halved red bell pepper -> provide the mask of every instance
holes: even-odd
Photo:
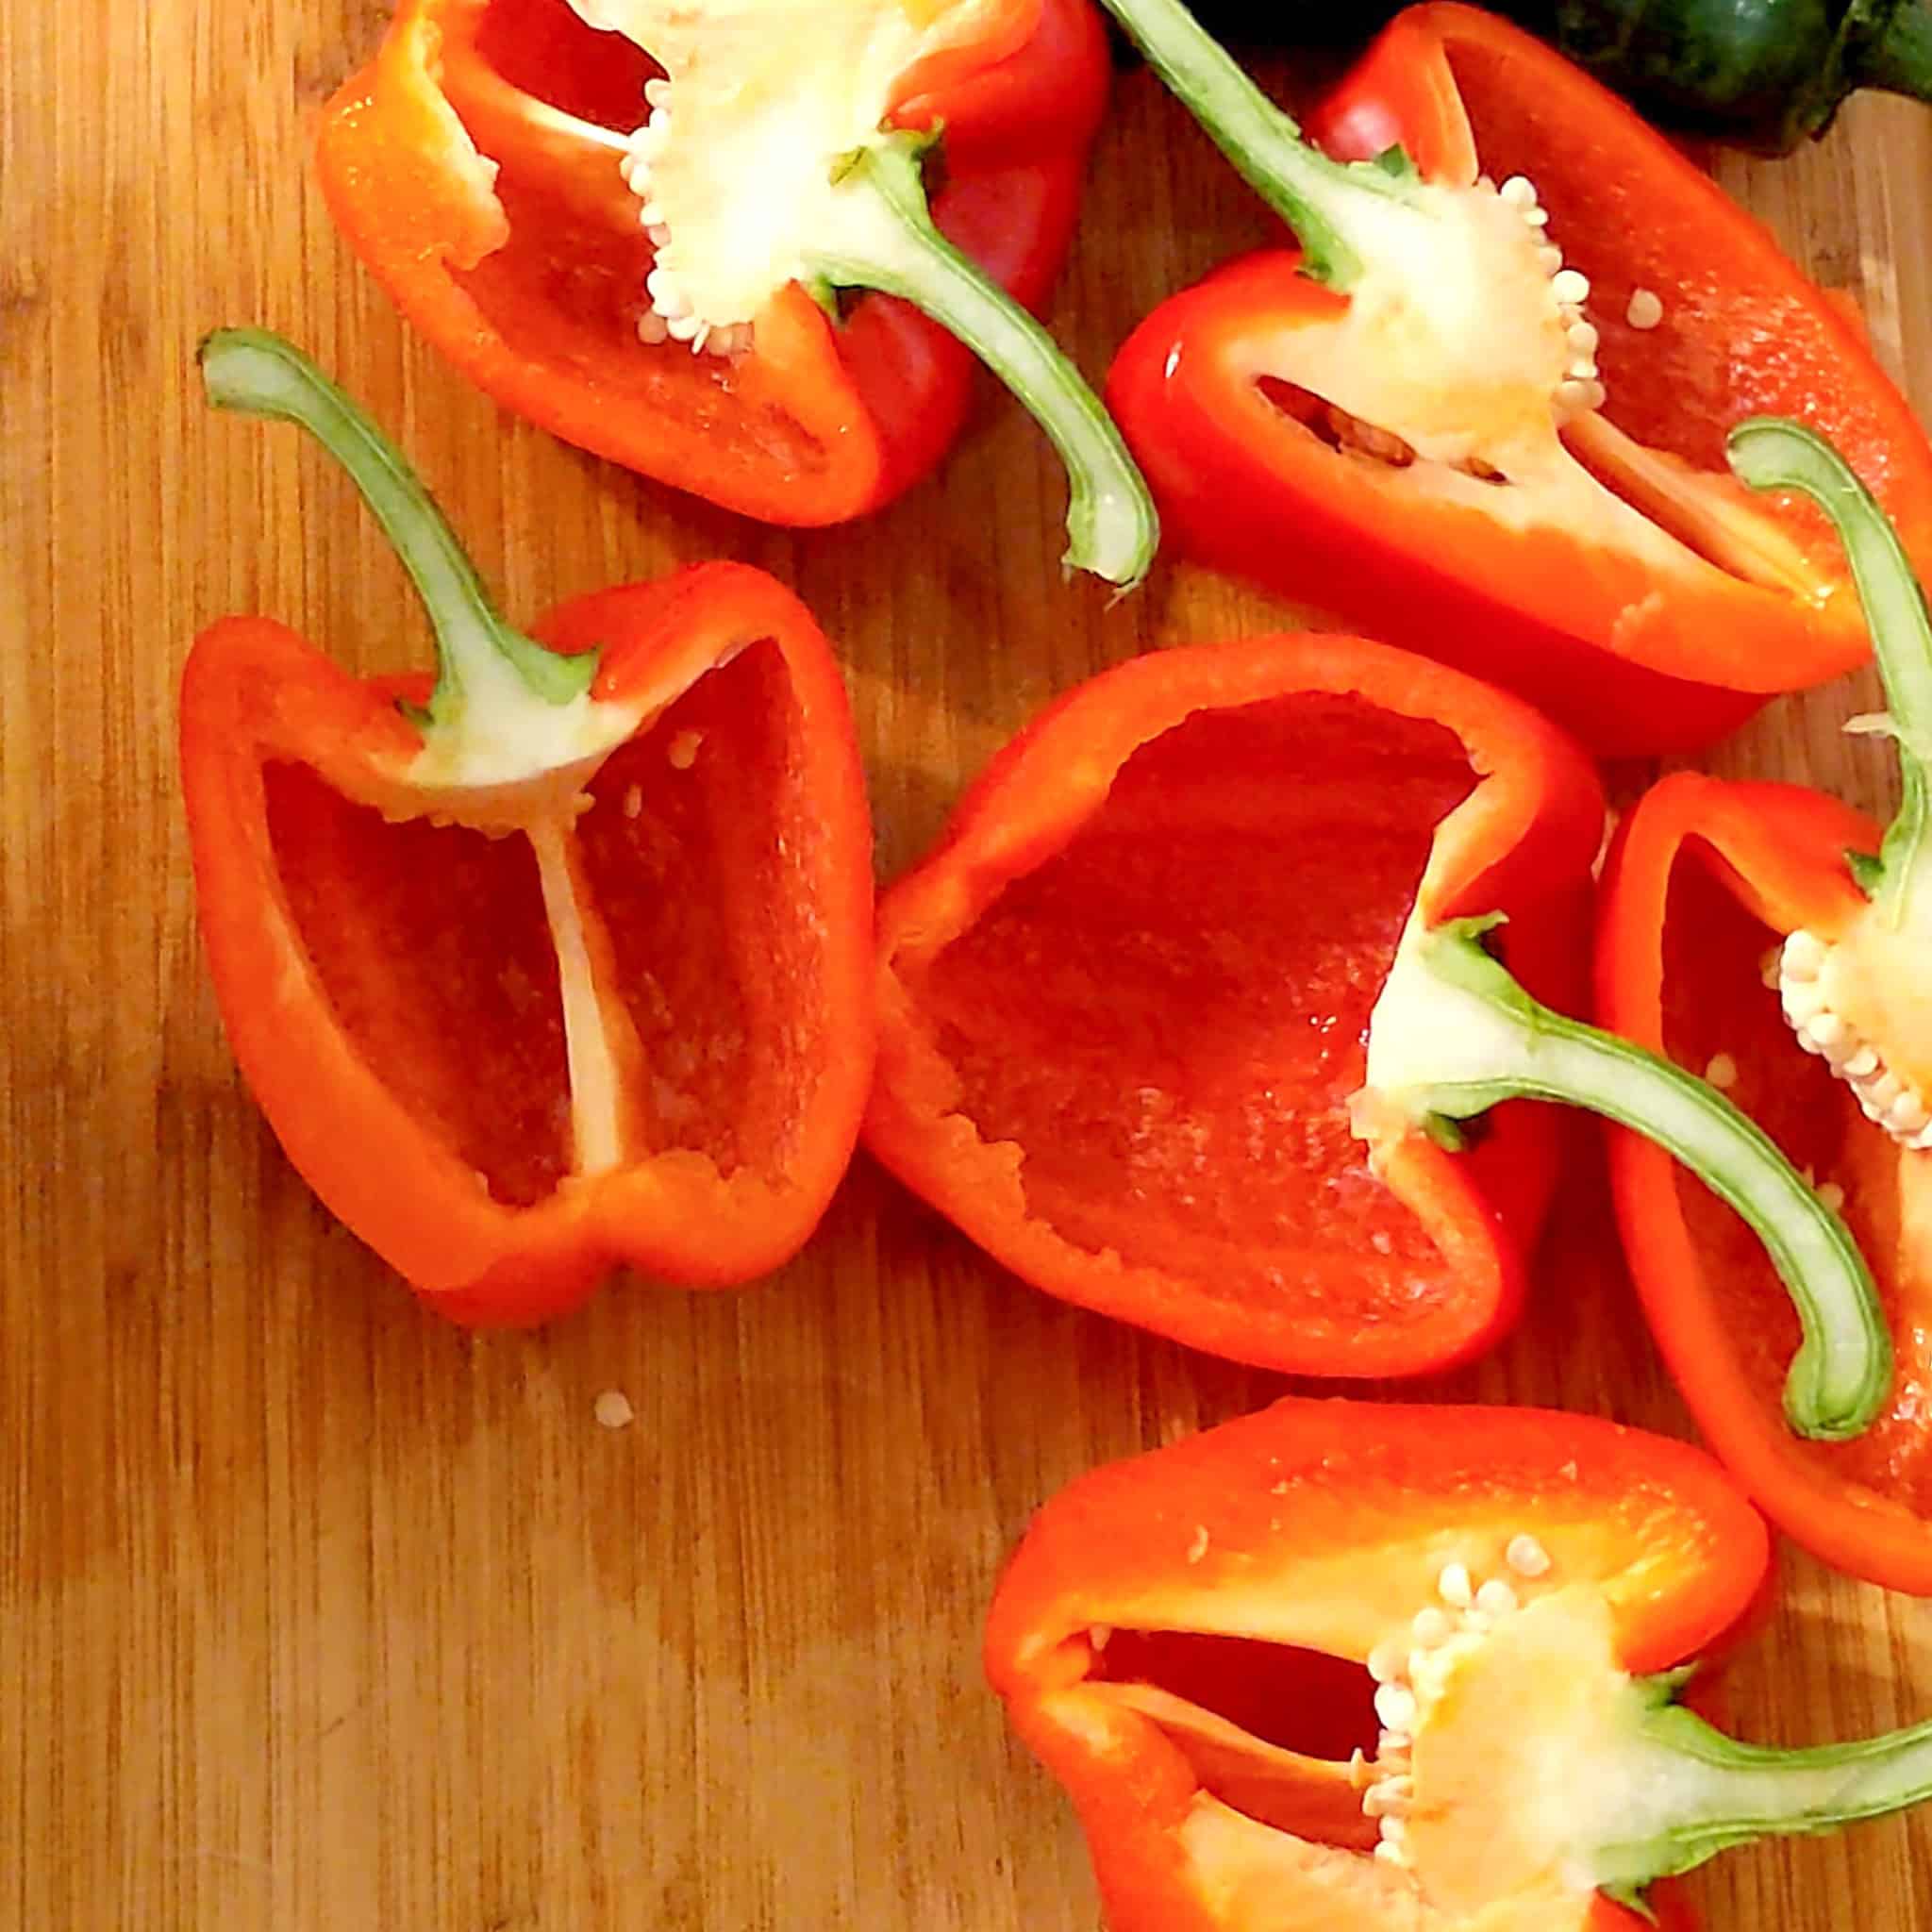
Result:
[[[1413,908],[1432,918],[1509,909],[1511,959],[1528,983],[1566,1003],[1581,993],[1577,952],[1604,809],[1594,774],[1575,747],[1524,706],[1457,673],[1364,640],[1283,635],[1162,652],[1108,672],[1050,707],[1001,753],[962,801],[940,846],[883,895],[878,924],[879,1072],[864,1131],[871,1151],[999,1259],[1035,1286],[1219,1354],[1295,1372],[1364,1375],[1420,1372],[1480,1351],[1509,1323],[1522,1292],[1521,1255],[1542,1211],[1559,1151],[1546,1121],[1507,1108],[1467,1160],[1406,1131],[1376,1156],[1352,1133],[1348,1102],[1363,1080],[1365,1024]]]
[[[1621,102],[1559,56],[1495,15],[1447,3],[1401,14],[1308,125],[1309,142],[1166,0],[1108,0],[1248,178],[1299,233],[1303,247],[1241,260],[1157,309],[1120,352],[1107,393],[1181,544],[1193,554],[1389,640],[1445,658],[1522,692],[1607,755],[1697,747],[1739,724],[1772,693],[1818,684],[1863,659],[1867,646],[1848,580],[1822,524],[1800,503],[1753,501],[1722,468],[1724,431],[1765,410],[1802,419],[1831,438],[1878,494],[1921,566],[1932,563],[1932,446],[1840,302],[1803,277],[1758,225]]]
[[[986,1631],[985,1667],[1017,1733],[1067,1789],[1084,1827],[1110,1932],[1633,1932],[1641,1909],[1691,1918],[1651,1884],[1754,1837],[1816,1833],[1932,1797],[1932,1724],[1856,1743],[1789,1752],[1737,1743],[1682,1704],[1690,1662],[1729,1640],[1771,1583],[1765,1526],[1714,1462],[1691,1447],[1585,1416],[1498,1407],[1444,1408],[1294,1400],[1079,1478],[1039,1510],[1000,1581]]]
[[[441,1313],[468,1324],[535,1322],[569,1308],[619,1262],[691,1286],[740,1283],[775,1268],[811,1233],[847,1164],[872,1065],[870,830],[849,706],[830,648],[797,599],[762,573],[724,563],[574,599],[542,621],[541,644],[504,625],[422,487],[356,408],[277,338],[230,330],[205,344],[203,370],[217,404],[303,423],[347,465],[421,588],[437,630],[440,676],[356,681],[270,619],[227,618],[201,633],[188,659],[181,694],[181,768],[202,929],[225,1024],[241,1068],[285,1151],[325,1203]]]
[[[1932,752],[1932,626],[1902,553],[1887,550],[1877,511],[1818,449],[1768,424],[1739,432],[1740,461],[1763,463],[1762,482],[1794,488],[1800,466],[1847,525],[1905,769],[1906,802],[1889,833],[1831,797],[1795,787],[1674,774],[1645,794],[1622,825],[1607,874],[1598,948],[1598,1010],[1607,1026],[1695,1070],[1712,1071],[1841,1210],[1874,1265],[1897,1360],[1875,1424],[1857,1441],[1833,1445],[1797,1441],[1780,1424],[1776,1368],[1792,1342],[1791,1319],[1754,1241],[1723,1207],[1677,1184],[1647,1146],[1617,1135],[1611,1153],[1624,1240],[1654,1333],[1707,1439],[1782,1529],[1834,1567],[1893,1588],[1932,1595],[1932,834],[1927,831],[1928,752]]]
[[[1870,1276],[1846,1229],[1743,1114],[1675,1066],[1539,1003],[1491,952],[1498,940],[1527,984],[1576,1004],[1575,944],[1603,817],[1594,774],[1573,743],[1522,703],[1443,666],[1357,639],[1300,635],[1165,652],[1105,674],[1055,704],[1005,750],[968,794],[937,850],[887,892],[879,913],[880,1066],[863,1131],[874,1154],[1018,1274],[1051,1292],[1234,1358],[1304,1374],[1416,1374],[1469,1356],[1495,1338],[1516,1308],[1524,1251],[1545,1204],[1561,1132],[1500,1103],[1523,1096],[1591,1108],[1655,1137],[1752,1220],[1802,1316],[1786,1394],[1794,1427],[1836,1439],[1870,1424],[1891,1363]]]
[[[580,0],[580,17],[562,0],[402,0],[379,53],[325,109],[317,149],[318,175],[336,224],[411,322],[468,377],[508,408],[600,455],[745,514],[788,525],[835,524],[877,508],[930,470],[959,429],[969,402],[970,341],[1041,415],[1074,470],[1074,561],[1128,582],[1144,568],[1154,531],[1144,491],[1105,415],[1024,308],[1043,301],[1071,237],[1085,158],[1105,104],[1106,38],[1087,0],[992,0],[970,8],[902,9],[859,0],[815,13],[758,13],[756,31],[704,54],[691,79],[672,78],[629,34],[653,34],[665,49],[704,32],[704,10]],[[738,320],[699,323],[685,296],[706,258],[740,249],[773,266]],[[658,208],[642,161],[674,118],[716,208]],[[850,155],[817,155],[799,103],[858,97],[871,82],[878,100],[837,138]],[[848,50],[835,29],[880,14],[911,65],[881,75],[861,30]],[[936,136],[943,141],[945,181],[927,218],[918,156]],[[764,65],[749,81],[705,92],[713,72],[757,57]],[[706,123],[748,118],[756,138],[735,147]],[[885,288],[833,316],[835,291]]]

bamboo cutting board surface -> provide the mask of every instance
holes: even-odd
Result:
[[[313,111],[380,33],[379,0],[295,0],[275,7],[0,0],[8,99],[0,131],[0,1926],[28,1932],[375,1932],[861,1927],[863,1932],[1091,1932],[1097,1918],[1082,1844],[1058,1791],[1008,1740],[975,1656],[994,1570],[1035,1504],[1084,1468],[1261,1404],[1282,1385],[1067,1308],[1015,1283],[860,1159],[812,1246],[758,1290],[698,1296],[625,1281],[547,1333],[471,1337],[433,1322],[315,1203],[277,1153],[225,1052],[197,943],[172,749],[174,686],[192,631],[226,611],[272,612],[366,672],[427,661],[405,583],[343,484],[294,433],[210,417],[191,380],[194,341],[217,323],[266,323],[309,347],[402,436],[511,612],[719,554],[758,562],[800,590],[843,654],[867,757],[883,874],[924,849],[967,776],[1050,694],[1152,645],[1273,626],[1278,608],[1172,564],[1123,607],[1058,575],[1061,483],[1030,425],[990,394],[946,469],[873,524],[807,538],[756,527],[588,458],[494,411],[410,338],[334,239],[305,169]],[[1790,161],[1718,165],[1820,280],[1858,296],[1884,360],[1932,412],[1932,113],[1871,100]],[[1158,299],[1267,232],[1263,214],[1141,74],[1122,83],[1053,325],[1091,375]],[[1932,1717],[1932,1607],[1838,1579],[1787,1552],[1780,1614],[1733,1677],[1739,1728],[1765,1740],[1825,1740]],[[1522,1333],[1489,1362],[1428,1392],[1562,1403],[1686,1432],[1582,1193]],[[1728,1857],[1695,1882],[1714,1927],[1932,1932],[1932,1817]],[[1882,806],[1883,761],[1837,733],[1865,684],[1776,706],[1711,760],[1720,770],[1802,776]],[[610,1389],[635,1405],[629,1428],[600,1427],[592,1405]]]

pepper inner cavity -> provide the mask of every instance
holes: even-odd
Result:
[[[982,1142],[1018,1145],[1028,1209],[1072,1244],[1214,1282],[1232,1300],[1309,1291],[1336,1319],[1367,1306],[1398,1320],[1427,1300],[1441,1261],[1418,1223],[1394,1204],[1350,1129],[1346,1100],[1362,1080],[1364,1029],[1441,822],[1476,782],[1460,743],[1441,724],[1399,718],[1356,697],[1300,692],[1194,715],[1140,749],[1117,773],[1107,801],[1062,851],[1007,888],[930,965],[922,995],[959,1089],[952,1109],[971,1119]]]
[[[1406,469],[1417,460],[1415,449],[1395,433],[1353,416],[1350,412],[1283,378],[1263,375],[1257,386],[1265,399],[1338,454],[1356,457],[1396,470]],[[1509,480],[1501,470],[1474,457],[1448,465],[1481,481],[1503,485]]]
[[[666,417],[702,422],[706,435],[749,464],[774,461],[807,474],[823,466],[826,450],[795,418],[773,402],[756,412],[721,410],[718,401],[730,381],[731,363],[725,356],[612,358],[612,342],[638,333],[654,341],[665,335],[646,290],[657,254],[619,169],[646,89],[661,75],[655,61],[622,36],[591,29],[561,0],[530,0],[549,20],[542,34],[533,33],[521,7],[482,8],[470,43],[453,27],[444,40],[442,86],[478,147],[497,167],[494,191],[509,230],[502,245],[469,266],[450,262],[449,272],[505,341],[536,360],[594,369],[599,384]],[[707,345],[719,352],[748,345],[748,330],[742,342],[723,335]]]
[[[306,767],[275,760],[263,770],[270,831],[291,919],[330,1007],[367,1064],[508,1206],[540,1203],[575,1173],[662,1155],[700,1157],[726,1179],[744,1166],[774,1176],[790,1158],[824,1058],[810,1023],[779,1019],[786,985],[809,984],[818,969],[808,877],[816,841],[795,754],[801,721],[777,645],[755,643],[698,679],[651,724],[615,749],[587,784],[588,804],[562,827],[552,803],[526,835],[499,836],[426,818],[394,819],[345,798]],[[548,841],[549,903],[533,837]]]
[[[520,832],[497,834],[425,817],[398,821],[346,800],[302,766],[275,763],[264,772],[272,840],[280,858],[283,893],[334,1013],[370,1068],[476,1171],[494,1199],[530,1207],[570,1178],[612,1170],[633,1151],[638,1044],[610,989],[614,974],[607,934],[581,880],[569,810],[545,810]],[[387,1004],[372,994],[386,972],[399,981],[402,996]]]
[[[837,1051],[824,1000],[801,996],[821,986],[824,968],[816,908],[822,902],[824,841],[801,743],[807,727],[782,651],[774,641],[757,641],[698,678],[644,731],[616,748],[589,785],[593,806],[575,825],[579,864],[618,962],[613,992],[641,1048],[640,1131],[653,1155],[702,1158],[725,1179],[746,1168],[775,1185],[796,1158],[803,1124]]]
[[[1434,1584],[1407,1620],[1389,1631],[1362,1663],[1310,1649],[1242,1637],[1141,1629],[1093,1629],[1086,1690],[1149,1719],[1188,1760],[1203,1790],[1230,1808],[1299,1839],[1373,1855],[1380,1864],[1407,1874],[1414,1863],[1408,1832],[1416,1808],[1415,1740],[1450,1676],[1526,1603],[1561,1583],[1552,1557],[1536,1535],[1520,1530],[1502,1538],[1480,1571],[1455,1557],[1437,1566]]]
[[[479,9],[474,26],[474,54],[506,85],[583,124],[586,129],[626,135],[636,124],[644,84],[659,71],[644,51],[616,33],[599,32],[581,20],[566,0],[520,0],[518,5],[492,5]],[[452,54],[446,38],[443,57],[446,66]]]
[[[1094,1656],[1086,1690],[1148,1718],[1187,1759],[1203,1789],[1231,1808],[1297,1838],[1367,1853],[1377,1842],[1377,1826],[1362,1811],[1359,1788],[1350,1767],[1375,1748],[1374,1684],[1357,1662],[1287,1644],[1212,1634],[1123,1628],[1108,1632]]]
[[[552,1194],[571,1169],[570,1086],[557,959],[526,842],[421,819],[396,822],[343,797],[306,766],[275,760],[263,768],[266,818],[287,907],[309,964],[340,1026],[399,1100],[476,1173],[492,1198],[510,1206],[531,1206]]]

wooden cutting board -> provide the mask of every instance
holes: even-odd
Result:
[[[994,1569],[1036,1502],[1089,1465],[1257,1406],[1282,1386],[1063,1307],[1009,1279],[861,1160],[809,1250],[757,1291],[692,1296],[626,1281],[545,1334],[471,1337],[429,1320],[294,1178],[237,1080],[195,940],[171,736],[175,679],[192,631],[225,611],[275,613],[366,671],[425,661],[426,634],[348,488],[291,433],[209,418],[190,381],[192,344],[213,324],[267,323],[309,346],[403,436],[512,612],[716,554],[754,560],[800,589],[843,652],[868,758],[884,874],[924,848],[966,777],[1050,694],[1150,646],[1278,623],[1263,599],[1174,565],[1122,608],[1058,575],[1061,484],[1031,426],[991,396],[943,473],[870,525],[804,538],[752,526],[584,457],[494,411],[411,339],[335,241],[305,169],[315,108],[378,37],[379,0],[293,0],[273,7],[0,0],[9,96],[0,132],[0,1927],[36,1932],[858,1927],[864,1932],[1090,1932],[1096,1914],[1081,1842],[1058,1791],[1008,1740],[975,1657]],[[1874,100],[1788,162],[1722,161],[1723,175],[1823,281],[1861,299],[1882,358],[1932,413],[1932,114]],[[1122,84],[1054,325],[1090,374],[1156,301],[1267,230],[1257,208],[1143,74]],[[1932,1607],[1832,1577],[1788,1553],[1782,1611],[1735,1677],[1740,1728],[1768,1740],[1831,1739],[1932,1716]],[[1567,1403],[1679,1432],[1686,1426],[1585,1205],[1517,1340],[1438,1393]],[[1932,1932],[1932,1818],[1730,1857],[1697,1883],[1715,1927]],[[1818,782],[1881,805],[1882,760],[1837,733],[1867,687],[1776,705],[1711,763]],[[635,1405],[630,1427],[600,1427],[592,1405],[612,1389]]]

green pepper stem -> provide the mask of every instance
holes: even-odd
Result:
[[[1902,802],[1883,839],[1873,899],[1881,918],[1895,928],[1932,926],[1932,616],[1897,532],[1862,482],[1830,442],[1797,423],[1776,418],[1753,418],[1736,426],[1727,442],[1733,471],[1753,490],[1794,490],[1813,501],[1832,523],[1845,552],[1866,619],[1902,767]]]
[[[1655,1879],[1689,1871],[1727,1848],[1772,1837],[1820,1835],[1932,1800],[1932,1721],[1881,1737],[1839,1744],[1792,1749],[1755,1745],[1732,1740],[1672,1699],[1679,1674],[1634,1682],[1630,1690],[1652,1707],[1639,1719],[1637,1749],[1645,1764],[1635,1788],[1656,1795],[1662,1817],[1637,1838],[1602,1848],[1594,1863],[1599,1885],[1626,1898]]]
[[[1293,117],[1274,103],[1178,0],[1102,0],[1169,90],[1182,102],[1241,175],[1294,232],[1302,246],[1304,271],[1313,279],[1345,291],[1363,270],[1357,242],[1350,237],[1351,211],[1363,208],[1362,196],[1404,200],[1413,181],[1410,175],[1393,175],[1373,164],[1336,162],[1306,142]]]
[[[208,398],[217,408],[296,424],[311,434],[343,468],[390,541],[418,591],[435,633],[438,679],[424,716],[428,726],[454,726],[467,691],[498,688],[506,666],[525,691],[549,705],[566,705],[587,691],[596,673],[597,653],[558,654],[514,630],[498,615],[473,565],[428,492],[401,455],[361,409],[292,344],[269,331],[233,327],[213,332],[199,345],[198,359]]]
[[[1058,452],[1070,478],[1066,563],[1129,590],[1145,575],[1158,541],[1158,522],[1150,492],[1109,415],[1044,328],[1014,299],[940,233],[928,210],[919,160],[926,137],[900,135],[859,151],[838,183],[838,232],[821,236],[808,261],[808,276],[832,289],[867,288],[901,297],[934,318],[978,356],[1034,417]]]
[[[1847,43],[1846,73],[1849,85],[1879,88],[1924,101],[1932,101],[1932,0],[1854,1],[1853,15],[1862,19]]]
[[[1823,1441],[1847,1440],[1868,1428],[1891,1385],[1890,1340],[1871,1275],[1846,1226],[1793,1170],[1770,1137],[1721,1093],[1668,1060],[1614,1035],[1558,1015],[1534,1000],[1479,941],[1495,920],[1459,920],[1406,937],[1370,1024],[1369,1086],[1416,1118],[1468,1119],[1507,1099],[1524,1097],[1564,1103],[1595,1112],[1660,1144],[1743,1218],[1759,1236],[1799,1314],[1803,1340],[1787,1375],[1786,1416],[1797,1433]]]

